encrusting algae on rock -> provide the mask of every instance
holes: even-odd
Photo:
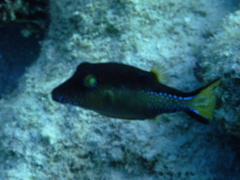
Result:
[[[161,83],[159,76],[154,71],[148,72],[128,65],[117,63],[99,63],[95,64],[83,63],[78,66],[77,70],[73,76],[65,82],[57,87],[52,92],[52,99],[61,103],[66,103],[78,106],[98,112],[100,114],[112,117],[126,119],[151,119],[162,113],[168,113],[182,111],[186,112],[200,122],[206,124],[211,123],[216,100],[213,89],[219,85],[221,79],[218,79],[209,85],[189,93],[183,92],[165,85]]]

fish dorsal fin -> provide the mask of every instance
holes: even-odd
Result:
[[[154,63],[153,65],[153,69],[152,67],[151,72],[155,74],[155,75],[158,80],[158,82],[161,82],[162,83],[166,81],[166,73],[167,75],[166,71],[166,67],[162,64],[161,64],[157,63],[159,64]]]

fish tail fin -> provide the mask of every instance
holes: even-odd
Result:
[[[210,84],[198,90],[193,92],[193,93],[197,95],[190,101],[190,107],[191,109],[187,112],[190,116],[194,118],[200,122],[204,124],[208,124],[211,123],[214,110],[215,109],[216,99],[214,91],[214,88],[218,86],[221,80],[220,78]]]

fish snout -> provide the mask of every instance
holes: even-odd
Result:
[[[53,89],[51,93],[52,97],[52,100],[62,103],[66,102],[65,101],[64,98],[65,100],[64,95],[64,94],[59,92],[59,90],[60,89],[56,88],[54,89]]]

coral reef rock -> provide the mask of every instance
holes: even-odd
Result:
[[[181,90],[190,91],[194,90],[201,86],[194,75],[193,69],[198,59],[195,52],[211,39],[211,34],[217,32],[222,21],[228,12],[221,1],[217,0],[186,1],[166,0],[113,0],[109,1],[59,0],[51,2],[51,22],[48,34],[42,44],[42,50],[38,60],[27,69],[25,74],[20,78],[18,89],[8,96],[0,99],[0,180],[51,180],[55,179],[68,180],[154,180],[158,179],[169,180],[197,180],[202,179],[211,180],[215,179],[236,180],[240,179],[239,170],[240,159],[239,148],[240,140],[218,129],[218,120],[209,125],[202,125],[184,113],[164,114],[159,116],[156,120],[134,121],[109,118],[81,108],[57,103],[51,100],[51,93],[52,89],[70,77],[79,63],[84,61],[93,62],[106,62],[110,61],[126,63],[149,71],[153,65],[163,64],[168,71],[167,84]],[[227,95],[223,96],[230,110],[238,112],[229,105],[234,101],[232,95],[236,93],[237,89],[238,66],[237,49],[233,50],[228,40],[227,34],[231,24],[237,25],[238,12],[225,18],[225,31],[216,35],[206,51],[206,55],[199,64],[199,70],[205,69],[206,81],[219,76],[221,71],[217,75],[212,74],[211,67],[216,69],[216,63],[226,62],[224,68],[223,89],[229,86],[230,90],[222,90]],[[223,119],[228,125],[238,117],[224,113],[231,113],[220,104],[215,119]],[[211,49],[215,50],[216,60],[209,58]],[[209,69],[205,68],[204,63],[209,63]],[[229,66],[236,65],[231,69]]]

